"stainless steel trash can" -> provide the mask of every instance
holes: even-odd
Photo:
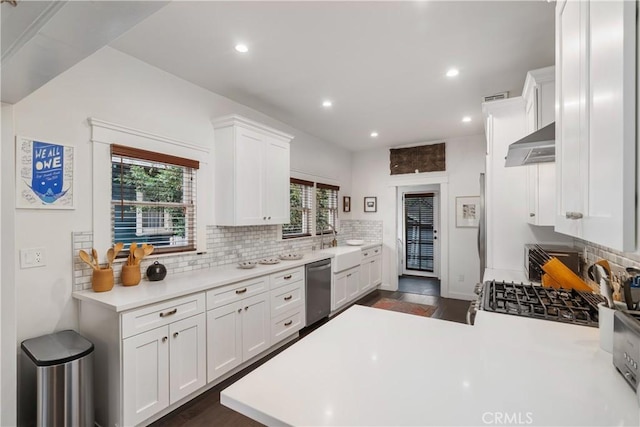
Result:
[[[22,359],[21,400],[22,425],[53,426],[80,426],[92,427],[94,423],[93,378],[93,357],[94,345],[75,331],[67,330],[23,341],[21,346],[23,355]]]

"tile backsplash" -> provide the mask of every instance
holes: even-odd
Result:
[[[253,226],[233,227],[207,226],[206,252],[170,255],[145,260],[140,264],[143,274],[151,263],[158,259],[166,267],[169,275],[189,271],[236,263],[242,261],[274,256],[284,252],[302,252],[311,251],[313,246],[320,248],[320,237],[313,237],[284,240],[280,238],[279,226],[274,225],[267,226]],[[93,232],[72,232],[73,272],[73,291],[90,289],[92,269],[79,259],[78,254],[79,249],[91,250],[93,243]],[[340,222],[337,238],[340,244],[349,239],[363,239],[367,241],[382,241],[382,221],[344,220]],[[115,282],[120,284],[120,266],[114,269]],[[327,235],[325,241],[332,240]],[[102,260],[105,253],[100,253]]]
[[[604,259],[608,261],[611,267],[613,274],[618,276],[622,275],[626,267],[636,267],[640,268],[640,253],[621,252],[610,248],[579,239],[575,239],[575,246],[582,250],[586,266],[589,266],[601,259]]]

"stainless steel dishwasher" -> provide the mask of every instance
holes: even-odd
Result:
[[[327,259],[311,263],[306,265],[306,327],[328,316],[331,309],[331,260]]]

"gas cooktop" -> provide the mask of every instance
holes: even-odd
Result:
[[[597,304],[605,300],[601,296],[587,292],[572,290],[548,288],[529,284],[489,281],[484,283],[482,290],[482,310],[487,311],[569,323],[593,327],[598,327],[598,311]]]

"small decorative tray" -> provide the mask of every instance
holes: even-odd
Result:
[[[246,269],[250,269],[256,267],[257,263],[252,261],[245,261],[247,262],[242,262],[238,263],[239,268]]]
[[[258,261],[258,263],[262,264],[266,264],[268,265],[272,264],[276,264],[280,262],[280,260],[276,258],[266,258]]]
[[[303,254],[293,253],[288,253],[284,254],[280,254],[279,257],[282,260],[298,260],[303,258]]]

